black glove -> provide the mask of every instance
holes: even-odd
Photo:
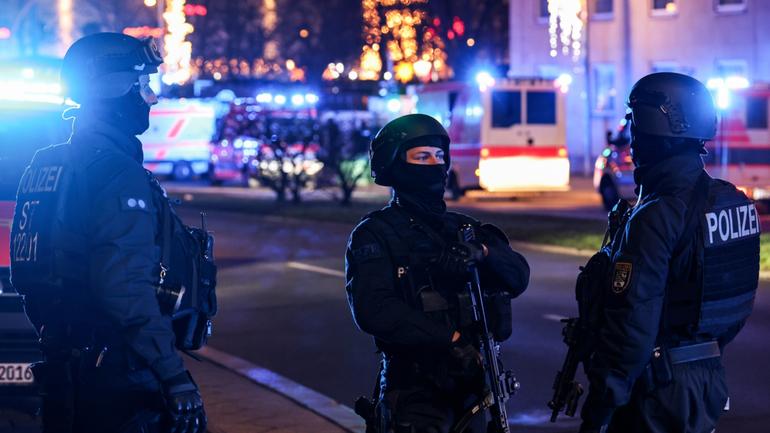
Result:
[[[457,341],[453,342],[450,348],[450,353],[457,363],[464,375],[473,376],[480,372],[482,368],[482,357],[478,350],[475,347],[462,337],[460,337]]]
[[[483,250],[483,246],[480,242],[474,241],[468,242],[456,242],[449,245],[443,250],[436,262],[436,265],[445,272],[458,275],[467,273],[470,267],[476,265],[481,262],[484,256]]]
[[[204,433],[206,430],[207,420],[203,405],[203,401],[197,386],[188,372],[185,371],[163,382],[163,392],[169,419],[169,431],[172,433]]]

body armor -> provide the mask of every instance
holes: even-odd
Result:
[[[696,197],[687,218],[687,224],[683,236],[688,237],[693,246],[688,257],[677,256],[676,251],[672,262],[689,263],[686,270],[668,284],[677,290],[667,290],[667,308],[664,317],[665,327],[676,332],[683,338],[693,341],[716,339],[724,346],[736,334],[751,313],[758,283],[760,222],[753,202],[731,184],[721,180],[709,179],[705,186],[695,190]]]
[[[41,299],[49,297],[53,300],[71,298],[72,294],[64,292],[68,286],[83,287],[87,274],[86,263],[85,238],[77,228],[82,226],[83,203],[77,203],[78,197],[84,197],[75,190],[84,187],[83,181],[70,156],[71,144],[59,144],[38,151],[22,177],[18,190],[14,217],[11,233],[11,257],[12,283],[20,293],[29,297]]]

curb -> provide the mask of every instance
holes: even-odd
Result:
[[[270,370],[258,366],[246,360],[207,346],[195,352],[196,356],[232,372],[281,395],[338,426],[348,432],[353,433],[365,433],[365,425],[363,420],[350,408],[320,393],[295,382]]]

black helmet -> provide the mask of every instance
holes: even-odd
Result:
[[[77,102],[88,100],[114,98],[127,94],[140,75],[156,73],[158,67],[162,62],[161,54],[153,39],[138,39],[121,33],[98,33],[81,38],[72,45],[65,54],[62,65],[61,78],[65,94]]]
[[[404,143],[423,137],[439,137],[445,150],[445,163],[448,168],[450,162],[448,149],[450,140],[446,130],[437,120],[430,116],[423,114],[409,114],[395,119],[386,124],[376,135],[372,141],[370,148],[371,174],[377,184],[385,186],[391,186],[391,178],[389,174],[389,169],[397,158]]]
[[[635,132],[660,137],[685,138],[699,140],[709,140],[715,137],[716,129],[716,112],[711,94],[701,82],[687,75],[669,72],[662,72],[648,75],[640,79],[633,87],[629,96],[628,106],[632,112],[633,125]]]

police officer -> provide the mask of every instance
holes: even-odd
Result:
[[[691,77],[674,73],[654,73],[635,83],[629,97],[633,157],[639,201],[613,242],[612,268],[606,293],[596,349],[587,368],[591,388],[582,412],[582,431],[641,432],[678,432],[707,433],[713,431],[729,396],[720,355],[742,327],[751,311],[758,282],[759,256],[759,224],[753,203],[730,183],[712,178],[703,170],[704,142],[715,137],[716,117],[712,97],[703,84]]]
[[[64,57],[61,76],[66,94],[80,104],[69,142],[39,150],[21,180],[12,231],[12,282],[24,296],[28,316],[40,334],[44,361],[32,369],[43,393],[44,432],[205,432],[206,420],[201,396],[175,347],[171,318],[161,314],[155,291],[161,277],[159,211],[168,201],[151,184],[151,177],[143,168],[142,144],[136,137],[148,128],[150,107],[158,101],[149,86],[149,74],[156,73],[162,59],[154,42],[115,33],[99,33],[76,40]]]
[[[374,336],[377,347],[383,356],[378,390],[376,391],[378,420],[368,419],[369,426],[383,422],[388,425],[378,427],[378,432],[447,432],[478,396],[483,379],[477,338],[473,331],[465,327],[469,321],[468,298],[462,296],[470,265],[478,265],[482,285],[488,294],[488,309],[494,317],[495,338],[500,342],[511,335],[510,299],[521,294],[528,285],[529,267],[524,258],[512,250],[505,235],[495,226],[481,223],[465,215],[447,211],[443,198],[450,161],[448,134],[432,116],[413,114],[395,119],[383,127],[372,141],[370,151],[372,174],[377,184],[393,187],[393,196],[389,205],[366,216],[351,234],[346,253],[346,287],[349,304],[357,327]],[[472,224],[476,232],[476,241],[458,242],[458,231],[463,224]],[[484,415],[478,415],[471,424],[472,431],[485,431]]]

